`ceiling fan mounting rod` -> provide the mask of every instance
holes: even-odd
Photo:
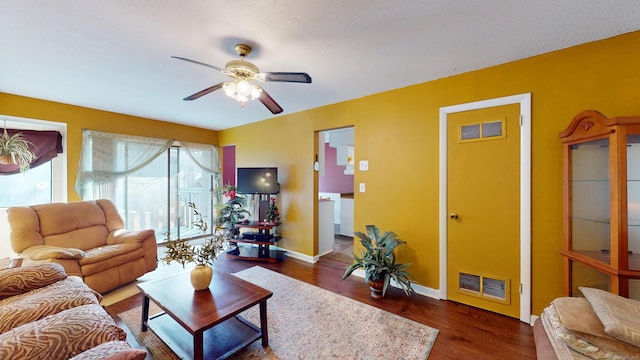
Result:
[[[257,66],[245,60],[245,58],[252,50],[251,46],[244,44],[235,44],[235,50],[241,58],[240,60],[233,60],[226,63],[225,68],[228,72],[232,74],[231,76],[241,79],[255,79],[255,75],[260,72]]]
[[[239,56],[243,58],[249,55],[252,49],[252,47],[248,45],[244,44],[236,44],[234,49]]]

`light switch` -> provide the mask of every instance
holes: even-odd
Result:
[[[360,183],[359,186],[359,191],[360,193],[364,193],[366,189],[365,183]]]
[[[359,170],[362,171],[368,171],[368,169],[369,165],[368,160],[363,160],[359,161]]]

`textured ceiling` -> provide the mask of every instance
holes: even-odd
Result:
[[[242,107],[219,91],[190,102],[181,100],[186,96],[227,79],[225,75],[209,68],[172,59],[172,54],[223,67],[227,61],[237,59],[233,48],[236,43],[245,42],[255,47],[248,59],[264,71],[308,72],[313,78],[313,84],[267,83],[262,85],[283,108],[286,114],[322,106],[515,60],[640,29],[640,1],[634,0],[457,0],[336,0],[314,1],[287,0],[221,1],[167,0],[1,0],[0,5],[0,92],[15,94],[212,129],[223,129],[274,117],[259,101],[251,102]]]

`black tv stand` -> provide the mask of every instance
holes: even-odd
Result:
[[[227,258],[232,259],[237,259],[274,262],[281,261],[284,257],[286,251],[270,248],[278,242],[282,237],[276,234],[271,233],[273,228],[279,225],[279,223],[267,222],[249,222],[247,223],[239,223],[235,225],[235,229],[249,228],[257,231],[241,232],[237,238],[229,240],[232,247],[227,253]]]

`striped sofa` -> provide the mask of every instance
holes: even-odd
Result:
[[[600,359],[623,360],[640,360],[640,301],[623,297],[597,288],[578,287],[584,297],[560,297],[553,300],[549,306],[544,309],[541,315],[534,324],[534,337],[538,359],[551,360],[577,360]]]
[[[88,287],[79,277],[67,275],[62,266],[56,263],[45,263],[36,265],[0,270],[0,359],[72,359],[76,360],[101,359],[144,360],[147,352],[139,349],[132,349],[126,341],[126,333],[114,321],[100,305],[101,295]]]

